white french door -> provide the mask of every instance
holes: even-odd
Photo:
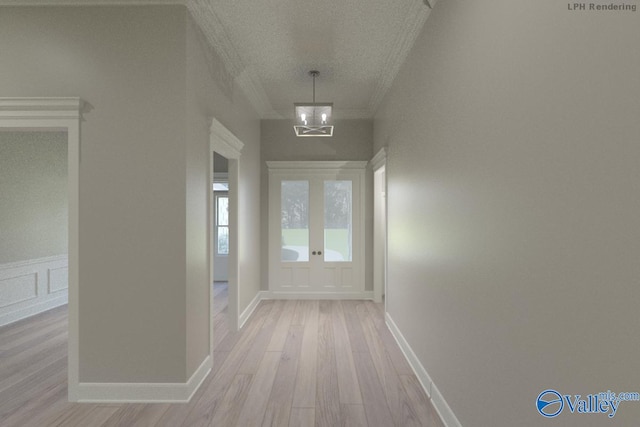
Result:
[[[364,168],[367,162],[269,162],[269,251],[270,289],[273,293],[322,297],[341,296],[361,296],[364,289],[363,277],[364,259],[363,229],[364,221],[363,216]]]

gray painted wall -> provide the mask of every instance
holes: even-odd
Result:
[[[217,153],[214,153],[214,169],[215,173],[228,173],[228,160],[224,157]]]
[[[259,122],[249,104],[228,81],[217,81],[216,57],[198,48],[185,6],[153,6],[145,7],[98,6],[92,7],[3,7],[0,14],[0,49],[3,63],[11,63],[0,75],[0,92],[4,96],[79,96],[94,107],[82,123],[80,171],[80,315],[80,382],[185,382],[208,353],[209,326],[208,307],[208,227],[207,194],[211,193],[208,178],[208,128],[214,115],[246,144],[243,160],[247,166],[241,177],[246,182],[240,202],[247,212],[243,245],[252,251],[247,259],[255,263],[260,251],[246,242],[259,233]],[[259,265],[245,269],[247,287],[239,299],[242,309],[259,289]]]
[[[68,250],[67,154],[67,133],[57,132],[25,132],[7,131],[0,134],[0,264],[66,254]]]
[[[311,138],[304,138],[296,137],[293,128],[294,120],[261,120],[262,184],[262,197],[261,201],[262,223],[261,247],[263,255],[268,253],[268,172],[266,161],[319,161],[342,160],[370,160],[373,156],[373,125],[372,120],[361,119],[357,120],[335,120],[334,136],[330,138],[323,137]],[[373,259],[373,219],[372,212],[373,200],[372,173],[368,169],[366,179],[367,183],[365,192],[367,207],[365,222],[365,287],[368,291],[373,289],[373,271],[372,267]],[[262,261],[262,289],[268,290],[268,256],[263,256]]]
[[[638,391],[640,380],[638,357],[640,319],[638,315],[640,264],[640,164],[640,25],[638,12],[570,12],[565,3],[554,1],[523,2],[507,0],[480,2],[452,0],[438,2],[374,121],[375,147],[388,145],[389,261],[388,310],[463,426],[538,426],[548,423],[565,426],[631,426],[640,419],[640,403],[623,402],[613,420],[603,415],[571,415],[567,410],[553,423],[537,413],[534,401],[545,388],[555,388],[562,393],[584,395],[602,391]]]
[[[3,7],[0,16],[0,50],[6,63],[11,63],[0,76],[0,92],[5,96],[80,96],[94,107],[82,123],[79,208],[79,287],[79,349],[81,382],[184,382],[186,377],[185,317],[185,201],[185,13],[183,7]]]
[[[187,278],[188,293],[187,307],[188,331],[194,338],[188,335],[190,353],[189,362],[189,372],[193,372],[203,360],[204,349],[204,333],[208,334],[209,316],[209,276],[206,267],[209,257],[209,217],[213,212],[207,210],[206,194],[212,194],[211,185],[208,181],[209,163],[209,128],[213,116],[245,144],[240,158],[239,181],[239,272],[239,313],[243,312],[260,290],[260,248],[255,242],[260,233],[260,123],[256,113],[242,94],[241,90],[225,77],[222,64],[217,54],[208,47],[201,32],[189,17],[187,29],[187,131],[189,144],[187,170]]]

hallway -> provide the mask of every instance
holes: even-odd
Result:
[[[383,320],[382,306],[368,301],[262,301],[241,332],[231,334],[226,327],[226,284],[215,283],[214,288],[214,368],[188,404],[80,404],[67,402],[66,336],[67,308],[61,307],[0,329],[2,367],[0,371],[0,417],[3,427],[50,426],[78,427],[137,426],[296,426],[429,426],[438,427],[442,425]]]

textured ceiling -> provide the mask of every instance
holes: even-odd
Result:
[[[320,74],[316,81],[316,101],[334,102],[335,117],[371,117],[388,85],[383,80],[389,80],[389,72],[394,74],[423,24],[429,9],[421,0],[330,0],[319,1],[299,0],[209,0],[220,22],[248,72],[257,79],[265,94],[269,104],[262,113],[268,117],[291,116],[293,102],[310,101],[312,97],[312,80],[307,71],[318,69]]]
[[[243,71],[253,79],[256,87],[267,99],[259,109],[262,116],[275,118],[293,116],[293,102],[312,101],[312,79],[307,72],[312,69],[320,70],[320,75],[316,81],[316,101],[321,102],[334,102],[334,118],[371,117],[411,46],[430,10],[422,0],[333,0],[316,1],[303,0],[208,0],[242,65]]]
[[[238,83],[262,118],[293,118],[293,103],[312,101],[312,80],[307,71],[313,69],[320,70],[320,75],[316,81],[316,101],[334,103],[334,118],[367,118],[372,117],[398,71],[436,0],[148,0],[0,0],[0,4],[64,5],[131,4],[186,4],[211,44],[225,63],[226,70]]]

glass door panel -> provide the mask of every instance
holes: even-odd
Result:
[[[352,262],[352,251],[353,203],[352,180],[324,180],[324,262]]]
[[[309,181],[297,181],[281,180],[281,261],[286,262],[309,262]]]

